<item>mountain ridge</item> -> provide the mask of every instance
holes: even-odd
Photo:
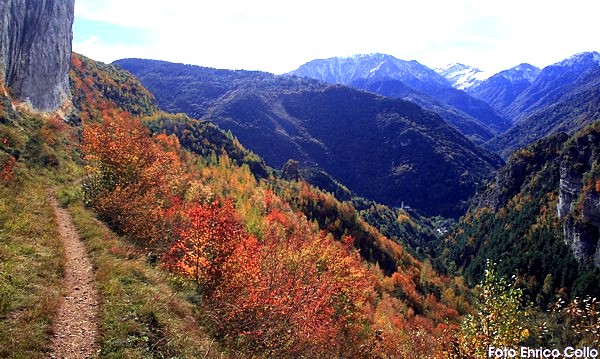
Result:
[[[211,121],[226,130],[231,130],[245,146],[265,159],[272,167],[279,168],[290,159],[299,160],[303,166],[318,166],[359,195],[369,197],[383,203],[399,206],[404,201],[428,214],[439,213],[457,217],[465,207],[467,198],[502,162],[499,158],[477,147],[436,115],[410,103],[339,85],[329,85],[310,79],[239,71],[219,72],[220,76],[215,75],[217,70],[190,66],[130,59],[114,62],[127,70],[131,70],[149,90],[154,93],[162,109],[172,112],[183,112]],[[415,150],[408,151],[411,140],[436,160],[432,162]],[[170,100],[175,92],[179,96],[176,103]],[[348,168],[356,168],[353,174]],[[199,81],[206,77],[210,81]]]
[[[541,71],[540,69],[534,66],[524,63],[507,70],[502,71],[471,87],[468,90],[472,95],[486,102],[498,111],[503,112],[510,106],[521,93],[531,86]]]
[[[391,55],[379,53],[372,54],[361,54],[348,57],[336,57],[313,60],[286,74],[317,79],[332,84],[348,84],[358,79],[365,78],[383,78],[399,80],[418,91],[425,91],[432,86],[451,87],[451,83],[431,69],[414,60],[409,61],[397,59]]]
[[[454,88],[461,90],[467,90],[478,85],[491,76],[489,74],[479,69],[460,63],[453,63],[439,68],[435,68],[434,70],[449,81]]]
[[[558,102],[565,93],[571,90],[574,83],[586,76],[592,71],[600,67],[600,54],[597,52],[584,52],[572,56],[564,60],[544,68],[536,78],[536,80],[515,99],[505,110],[508,116],[514,119],[515,123],[524,118],[530,115],[540,108],[548,106]]]
[[[515,150],[541,138],[560,132],[564,132],[571,135],[584,127],[600,119],[600,67],[578,80],[562,93],[560,99],[551,105],[541,108],[514,124],[512,128],[488,142],[484,146],[506,158]]]
[[[303,65],[288,74],[316,79],[332,84],[338,83],[370,91],[381,89],[378,94],[385,96],[405,99],[412,97],[422,98],[424,94],[447,106],[453,107],[460,115],[460,120],[453,115],[448,116],[448,110],[441,108],[430,100],[426,100],[421,102],[426,108],[439,114],[449,123],[466,134],[473,137],[477,142],[488,130],[497,135],[510,127],[510,122],[485,102],[474,98],[462,91],[455,89],[449,81],[432,69],[414,60],[408,61],[398,59],[390,55],[380,54],[368,54],[344,58],[336,57],[326,59],[314,60]],[[480,128],[473,132],[472,123],[478,124]],[[387,86],[380,86],[376,82],[387,82]],[[465,122],[471,123],[465,130]],[[360,87],[361,83],[368,86]]]

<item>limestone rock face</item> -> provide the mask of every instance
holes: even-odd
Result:
[[[35,110],[44,111],[53,111],[58,109],[70,100],[69,83],[68,75],[72,48],[72,26],[74,18],[74,0],[0,0],[0,79],[8,88],[11,96],[15,99],[25,102]]]
[[[586,136],[582,136],[573,140],[571,146],[563,155],[560,170],[560,181],[559,202],[557,207],[558,215],[563,221],[563,228],[566,242],[571,248],[575,256],[580,260],[592,262],[600,268],[600,247],[599,243],[600,231],[600,193],[590,186],[585,186],[585,176],[594,177],[590,175],[598,161],[600,146],[600,134],[592,132]]]

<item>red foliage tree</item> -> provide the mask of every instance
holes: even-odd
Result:
[[[368,337],[365,328],[369,319],[364,316],[364,310],[374,298],[373,285],[357,254],[352,248],[351,240],[346,240],[346,244],[335,241],[324,233],[314,232],[305,220],[290,212],[285,212],[275,209],[266,216],[264,222],[264,236],[261,241],[245,241],[244,245],[238,247],[234,271],[211,296],[206,299],[211,311],[219,318],[218,325],[220,333],[233,339],[241,350],[255,354],[289,357],[304,355],[315,357],[328,357],[343,353],[358,353],[360,346]]]
[[[16,164],[16,160],[14,156],[9,156],[7,160],[3,163],[2,164],[0,168],[0,180],[7,183],[12,181],[15,177],[14,172],[14,168]]]
[[[230,200],[222,203],[216,201],[206,205],[193,205],[184,212],[184,219],[181,227],[178,231],[179,237],[163,257],[164,266],[172,271],[194,279],[200,289],[205,295],[209,295],[215,288],[220,287],[235,268],[232,255],[236,252],[236,248],[249,239],[238,219]]]

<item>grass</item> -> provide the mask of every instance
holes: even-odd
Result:
[[[72,185],[62,187],[56,192],[60,203],[68,208],[88,251],[95,269],[97,285],[100,296],[100,358],[218,358],[223,357],[218,345],[207,335],[196,319],[195,306],[186,300],[187,289],[164,271],[151,265],[142,252],[114,234],[99,221],[82,205],[80,187]],[[42,358],[48,355],[52,330],[52,320],[63,293],[62,279],[64,272],[63,251],[52,209],[48,201],[45,181],[38,177],[28,179],[7,187],[0,184],[0,358]]]
[[[114,234],[95,218],[93,213],[83,207],[79,189],[73,186],[58,192],[59,201],[67,203],[75,224],[85,244],[95,269],[98,290],[101,298],[100,331],[101,358],[218,358],[223,356],[215,342],[208,336],[195,318],[194,305],[186,300],[184,291],[175,290],[174,280],[162,270],[151,265],[146,257],[142,252]]]
[[[37,358],[46,357],[49,347],[52,320],[62,293],[62,280],[64,264],[62,249],[52,209],[48,202],[45,188],[39,179],[28,179],[6,187],[0,183],[0,358]]]
[[[151,265],[142,252],[114,234],[95,218],[93,213],[83,206],[80,185],[74,185],[82,175],[83,170],[75,142],[76,130],[26,113],[11,113],[9,124],[0,121],[0,140],[6,138],[9,143],[0,149],[0,154],[21,154],[15,169],[15,179],[8,184],[0,181],[0,358],[44,358],[49,356],[53,319],[60,301],[65,292],[63,285],[64,265],[63,249],[53,211],[48,199],[47,189],[54,186],[61,205],[68,208],[93,263],[100,300],[99,314],[100,358],[220,358],[224,356],[217,345],[196,320],[195,306],[186,300],[186,290],[179,284],[180,289],[176,290],[175,280],[162,270]]]
[[[64,267],[64,251],[51,205],[48,200],[47,190],[53,183],[69,183],[82,174],[76,149],[71,139],[76,137],[76,131],[53,119],[46,119],[34,114],[11,110],[9,98],[0,95],[3,108],[0,112],[0,157],[6,158],[13,156],[18,159],[14,171],[14,177],[7,183],[0,179],[0,358],[40,358],[49,356],[52,323],[58,304],[65,292],[63,287]]]

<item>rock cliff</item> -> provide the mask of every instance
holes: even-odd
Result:
[[[68,75],[72,46],[72,25],[74,18],[74,0],[0,0],[0,79],[8,88],[11,96],[15,99],[24,102],[33,109],[41,111],[55,111],[69,101],[70,96]]]
[[[600,230],[600,175],[599,171],[600,157],[600,132],[596,129],[586,129],[583,134],[576,136],[569,142],[564,150],[560,167],[560,181],[559,202],[557,207],[558,215],[563,221],[563,226],[565,241],[571,248],[575,256],[579,259],[593,262],[596,266],[600,268],[600,248],[599,244]]]
[[[571,136],[561,132],[545,138],[515,152],[509,159],[504,167],[499,170],[495,180],[484,190],[472,199],[470,212],[475,213],[487,210],[493,213],[501,213],[493,221],[502,229],[497,231],[508,235],[516,233],[519,241],[528,238],[541,223],[553,223],[552,228],[561,228],[554,237],[565,243],[578,261],[593,264],[600,269],[600,120]],[[554,207],[556,211],[554,216],[550,216],[544,210],[537,213],[531,202],[539,201],[542,207]],[[480,225],[487,230],[472,237],[485,241],[494,235],[486,233],[494,230],[479,222],[475,226]],[[520,216],[515,215],[513,219],[507,218],[506,211],[521,212]],[[496,246],[502,245],[501,235]],[[549,240],[550,233],[542,236]],[[558,200],[553,205],[551,200]]]

